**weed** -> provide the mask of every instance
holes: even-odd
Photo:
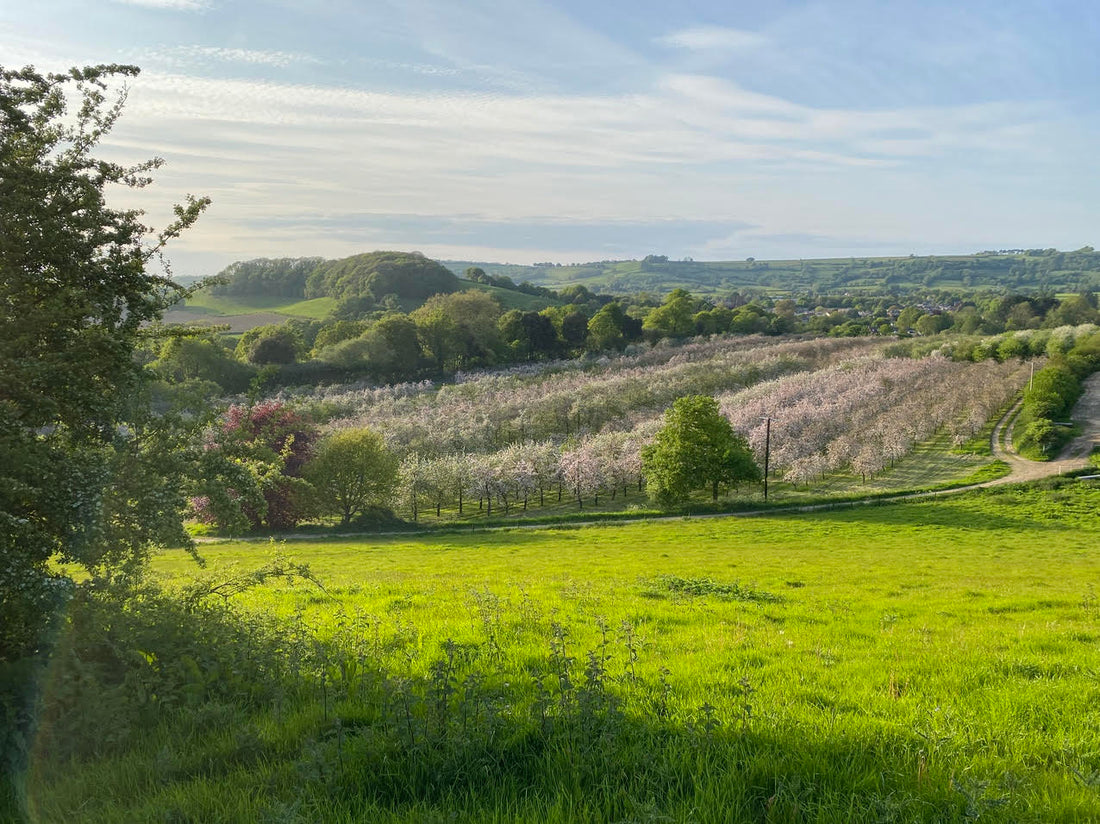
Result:
[[[687,595],[693,597],[712,596],[727,600],[750,602],[778,602],[782,600],[779,596],[764,591],[742,586],[738,583],[722,583],[707,577],[684,578],[671,575],[661,575],[656,579],[659,586],[673,593]]]

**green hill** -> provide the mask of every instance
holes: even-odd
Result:
[[[594,262],[578,265],[539,264],[530,266],[461,261],[443,261],[454,272],[476,265],[491,275],[558,289],[578,283],[592,290],[615,293],[655,292],[663,294],[680,287],[699,295],[725,294],[731,291],[753,290],[777,294],[850,291],[903,293],[929,289],[964,291],[984,289],[1073,293],[1100,289],[1100,254],[1087,247],[1068,253],[1052,249],[1014,250],[950,256],[864,257],[792,260],[676,261],[655,254],[640,260]]]
[[[498,301],[505,311],[512,309],[535,311],[560,303],[551,298],[458,278],[448,269],[418,253],[374,252],[331,261],[318,258],[259,259],[232,263],[212,282],[165,315],[168,322],[227,324],[232,332],[241,332],[258,325],[280,322],[280,318],[327,319],[345,302],[366,311],[386,304],[410,313],[435,294],[471,290],[483,291]]]
[[[317,264],[306,278],[304,296],[308,298],[326,297],[343,298],[369,298],[378,302],[390,294],[402,299],[424,300],[435,294],[459,291],[458,278],[448,269],[419,253],[378,251]]]

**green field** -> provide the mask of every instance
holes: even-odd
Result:
[[[271,312],[292,317],[301,317],[320,320],[326,317],[336,305],[336,299],[324,297],[308,300],[299,300],[276,296],[258,296],[238,297],[215,295],[205,292],[197,292],[186,300],[186,307],[190,309],[203,309],[214,315],[231,316]]]
[[[213,317],[232,317],[255,314],[273,313],[286,316],[322,320],[328,317],[337,304],[336,299],[328,297],[301,300],[286,297],[253,295],[242,297],[211,294],[201,290],[188,298],[183,308],[193,311],[200,311]],[[506,311],[510,309],[520,309],[526,311],[538,311],[555,302],[545,298],[483,284],[462,281],[463,287],[485,292],[496,299]],[[422,301],[405,301],[402,310],[411,311],[421,305]]]
[[[505,312],[515,308],[524,311],[539,311],[553,305],[560,305],[561,302],[536,295],[531,295],[521,292],[481,283],[477,283],[460,278],[463,290],[476,290],[485,292],[499,302]]]
[[[177,709],[124,746],[76,762],[40,760],[30,790],[39,821],[1036,821],[1094,821],[1100,818],[1100,518],[1100,488],[1064,480],[1027,488],[1004,487],[942,499],[801,516],[681,520],[574,529],[519,530],[295,544],[284,549],[309,565],[324,589],[305,581],[263,586],[194,612],[195,649],[143,650],[152,671],[175,671],[194,656],[200,686],[182,687]],[[199,574],[208,589],[264,562],[272,549],[261,542],[203,545],[208,567]],[[153,569],[180,593],[198,571],[178,550],[155,557]],[[141,625],[141,606],[114,630]]]

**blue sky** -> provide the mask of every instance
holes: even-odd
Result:
[[[525,0],[273,0],[264,3],[199,0],[0,0],[0,62],[52,70],[85,63],[128,62],[144,70],[130,85],[126,112],[104,151],[120,159],[166,158],[155,187],[126,195],[162,223],[169,203],[192,191],[214,199],[208,214],[171,252],[177,274],[210,274],[233,260],[263,256],[340,256],[378,248],[417,249],[434,257],[519,262],[571,262],[661,254],[721,259],[967,252],[990,248],[1096,246],[1100,171],[1096,138],[1100,133],[1100,4],[1089,2],[856,2],[569,0],[554,3]]]

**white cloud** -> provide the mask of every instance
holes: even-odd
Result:
[[[215,205],[186,245],[221,250],[227,259],[282,254],[340,254],[387,242],[380,236],[326,231],[324,221],[368,210],[376,214],[464,215],[497,222],[543,217],[566,221],[685,219],[751,222],[760,226],[759,248],[777,248],[796,236],[813,238],[943,236],[948,215],[961,225],[984,207],[962,197],[950,208],[938,203],[935,185],[920,180],[921,170],[935,162],[992,164],[1009,176],[1061,125],[1054,119],[1040,127],[1042,108],[1006,104],[871,111],[817,108],[750,91],[711,76],[670,75],[645,92],[627,95],[526,95],[375,92],[342,87],[208,78],[149,72],[132,85],[126,113],[110,140],[117,159],[134,161],[154,153],[168,158],[155,190],[138,195],[150,210],[189,191],[212,195]],[[429,254],[460,257],[451,247],[422,245]],[[752,240],[743,236],[729,241],[731,249]],[[1005,213],[987,210],[990,218],[1005,221]],[[536,260],[560,257],[538,251]],[[515,248],[507,256],[523,259]]]
[[[993,105],[869,112],[800,106],[778,98],[752,93],[715,78],[672,75],[646,94],[612,96],[445,94],[403,94],[330,87],[148,74],[132,92],[131,107],[150,122],[177,120],[185,132],[198,129],[207,136],[226,135],[229,149],[243,136],[277,154],[325,147],[337,156],[352,152],[356,162],[418,170],[474,170],[486,164],[525,163],[542,168],[582,167],[623,168],[638,164],[691,165],[750,159],[845,166],[897,161],[949,147],[999,151],[1030,139],[1018,127],[1029,119],[1025,108]]]
[[[668,46],[686,49],[692,51],[740,51],[757,48],[768,43],[768,39],[760,33],[733,28],[709,25],[703,25],[683,29],[658,38],[658,42]]]

